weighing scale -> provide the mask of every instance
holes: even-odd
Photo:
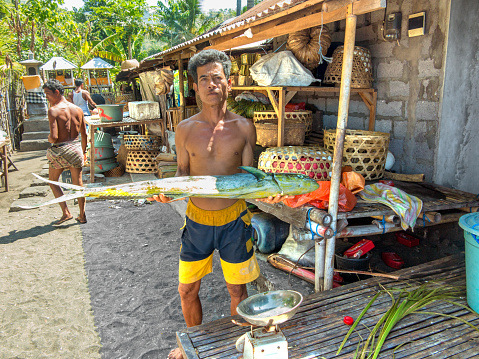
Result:
[[[288,343],[278,324],[285,322],[293,316],[297,311],[303,299],[302,295],[298,292],[290,290],[280,290],[276,291],[270,291],[254,295],[244,300],[237,306],[237,313],[251,325],[251,330],[243,335],[237,340],[236,345],[237,350],[243,353],[243,359],[288,359]],[[238,325],[249,325],[234,321],[233,322]]]

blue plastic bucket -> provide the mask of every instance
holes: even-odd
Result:
[[[468,305],[477,313],[479,313],[479,213],[469,213],[459,218],[459,226],[464,230],[465,246],[466,268],[466,276],[467,298]]]

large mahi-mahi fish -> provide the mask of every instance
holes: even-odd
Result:
[[[72,192],[49,201],[30,206],[20,206],[25,209],[30,209],[78,198],[85,197],[108,200],[123,199],[145,199],[161,193],[176,199],[190,197],[248,199],[264,198],[278,194],[285,195],[295,195],[308,193],[317,190],[319,186],[316,181],[302,174],[280,173],[266,173],[253,167],[242,166],[240,168],[247,172],[230,175],[173,177],[169,178],[123,184],[106,187],[84,187],[47,180],[35,174],[34,175],[46,182],[71,190]]]

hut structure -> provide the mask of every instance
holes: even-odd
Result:
[[[62,57],[53,57],[39,69],[44,72],[44,77],[47,81],[53,79],[57,80],[66,88],[74,88],[74,77],[73,70],[78,68],[76,65]]]
[[[104,90],[110,93],[113,85],[110,75],[109,69],[113,68],[113,66],[99,57],[95,57],[80,68],[87,71],[87,83],[91,92],[96,88],[99,92]]]

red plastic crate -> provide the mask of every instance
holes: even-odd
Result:
[[[404,263],[403,259],[396,253],[394,252],[383,252],[381,255],[382,260],[390,267],[394,268],[395,269],[400,269],[403,267]]]
[[[363,239],[348,249],[343,253],[346,256],[350,258],[358,258],[364,255],[375,247],[373,242],[367,239]]]
[[[396,232],[395,235],[398,242],[408,247],[414,247],[420,244],[419,238],[418,238],[409,234],[405,232]]]

